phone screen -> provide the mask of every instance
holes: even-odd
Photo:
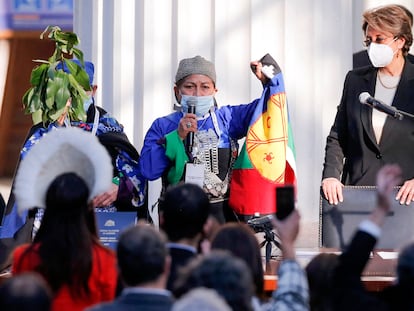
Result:
[[[294,187],[290,185],[288,185],[284,186],[276,187],[276,217],[280,220],[284,219],[293,211],[295,206],[294,197]]]

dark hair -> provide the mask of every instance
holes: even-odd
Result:
[[[92,270],[92,248],[97,239],[95,217],[93,208],[88,205],[89,190],[84,180],[74,173],[65,173],[55,178],[48,188],[46,195],[46,209],[39,229],[33,241],[32,245],[28,247],[22,257],[23,258],[33,252],[38,252],[41,261],[35,270],[44,276],[51,288],[55,294],[65,283],[69,287],[74,297],[81,297],[89,293],[88,281]]]
[[[245,262],[226,251],[220,250],[214,250],[209,254],[204,256],[200,256],[193,259],[182,269],[174,288],[173,293],[178,298],[193,289],[199,287],[204,287],[214,289],[224,298],[233,311],[252,311],[252,306],[251,302],[254,291],[251,275]]]
[[[164,200],[160,204],[160,209],[163,220],[161,227],[167,235],[170,241],[177,241],[183,238],[193,238],[198,234],[203,232],[203,227],[206,222],[209,215],[210,203],[207,194],[198,186],[194,184],[182,184],[168,189],[165,194]]]
[[[228,250],[235,256],[243,260],[247,265],[251,271],[256,293],[260,298],[264,298],[264,275],[262,258],[259,244],[254,232],[247,224],[233,222],[235,223],[227,223],[221,226],[212,238],[211,245],[211,249],[217,249]]]
[[[410,243],[402,248],[399,254],[397,264],[397,275],[398,283],[406,285],[408,284],[412,287],[414,283],[414,243]]]
[[[335,270],[339,262],[339,259],[338,255],[331,253],[321,253],[312,258],[305,268],[308,280],[310,297],[310,306],[312,311],[329,311],[334,309],[333,296],[333,279]]]
[[[52,300],[52,294],[48,285],[41,276],[34,272],[26,272],[7,279],[0,287],[0,310],[27,311],[27,310],[34,311],[47,311],[51,310]]]
[[[121,276],[124,282],[128,286],[136,286],[147,282],[156,280],[164,272],[166,259],[168,255],[168,250],[166,246],[166,239],[163,234],[150,225],[146,224],[140,224],[129,228],[122,232],[117,245],[117,252],[118,264]]]

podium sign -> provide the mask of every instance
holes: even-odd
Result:
[[[336,206],[330,204],[324,197],[322,191],[320,197],[319,246],[322,247],[343,249],[349,242],[361,221],[366,219],[376,205],[376,187],[358,186],[345,186],[343,190],[344,201]],[[414,204],[406,205],[401,205],[394,199],[398,191],[397,187],[393,192],[391,200],[392,204],[390,212],[387,217],[383,226],[381,236],[375,247],[377,249],[398,249],[410,242],[414,240]]]
[[[98,235],[100,240],[102,244],[116,251],[116,247],[119,237],[120,233],[126,228],[132,225],[136,224],[136,220],[137,212],[95,212],[96,216],[98,231]]]
[[[71,30],[73,27],[73,18],[74,0],[0,0],[0,31],[8,29],[15,30],[44,30],[49,25],[57,25],[61,28]]]

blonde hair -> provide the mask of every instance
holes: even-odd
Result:
[[[413,19],[413,15],[408,9],[401,5],[387,5],[365,11],[363,14],[363,19],[362,30],[366,33],[368,26],[374,29],[392,33],[394,37],[405,39],[405,43],[402,49],[403,54],[405,57],[408,53],[413,41],[412,29]]]

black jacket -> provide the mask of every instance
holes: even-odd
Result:
[[[388,116],[383,129],[381,141],[377,144],[372,125],[372,108],[367,105],[362,105],[359,100],[359,95],[363,92],[367,92],[372,95],[374,94],[377,71],[378,69],[371,66],[367,66],[350,71],[346,77],[342,97],[333,126],[327,138],[323,174],[322,178],[333,177],[337,178],[347,185],[375,185],[377,172],[384,164],[391,163],[399,164],[403,173],[403,180],[414,179],[414,119],[406,117],[401,121]],[[414,115],[414,65],[406,61],[403,70],[400,82],[396,90],[394,100],[392,105],[400,110]]]

